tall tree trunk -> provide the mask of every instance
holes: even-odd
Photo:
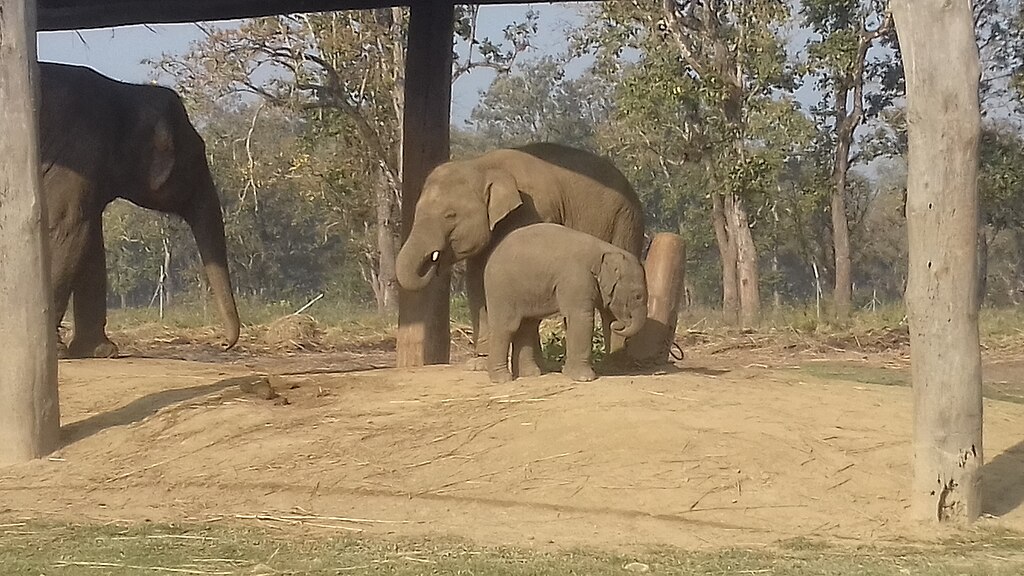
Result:
[[[727,220],[730,225],[731,234],[734,239],[737,261],[736,265],[740,302],[740,315],[739,320],[742,328],[751,328],[758,324],[760,316],[759,278],[758,267],[758,259],[748,220],[748,216],[742,198],[731,194],[726,197]]]
[[[981,370],[978,319],[976,242],[978,221],[977,182],[980,123],[979,98],[979,56],[970,1],[895,0],[891,3],[906,73],[909,150],[907,212],[909,271],[907,298],[910,326],[914,413],[912,509],[918,518],[935,522],[976,520],[981,510],[980,478],[983,461]]]
[[[863,118],[864,90],[864,78],[867,54],[874,41],[892,30],[892,18],[887,14],[875,30],[868,32],[862,19],[856,55],[852,63],[853,68],[834,79],[835,99],[835,127],[837,140],[832,175],[834,185],[831,196],[831,214],[835,268],[835,281],[833,295],[836,316],[841,320],[848,318],[851,312],[852,284],[849,226],[846,210],[846,196],[850,163],[850,153],[855,133]]]
[[[712,221],[721,259],[723,282],[723,313],[728,324],[736,324],[739,320],[739,302],[737,264],[738,257],[736,246],[729,231],[730,227],[727,220],[723,195],[716,193],[712,193]]]
[[[396,192],[390,185],[385,173],[386,169],[382,168],[382,176],[375,201],[376,205],[377,257],[378,270],[377,275],[378,290],[376,290],[378,312],[390,312],[396,309],[398,301],[398,286],[396,272],[396,256],[397,252],[395,238],[396,225],[395,218]]]
[[[3,367],[0,376],[0,465],[25,461],[43,456],[58,448],[60,441],[60,424],[57,379],[56,331],[58,318],[54,317],[50,281],[50,262],[45,210],[39,172],[37,119],[38,95],[36,56],[36,2],[32,0],[0,0],[0,135],[0,228],[0,316],[4,319],[0,333],[0,348],[3,352]]]
[[[851,263],[849,229],[846,207],[846,193],[849,164],[849,157],[855,126],[853,117],[848,116],[846,110],[847,90],[838,90],[836,98],[836,111],[838,130],[838,138],[833,167],[833,187],[830,204],[835,268],[835,282],[833,296],[836,317],[843,321],[850,316],[852,291],[851,276]]]

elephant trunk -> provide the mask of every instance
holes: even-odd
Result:
[[[227,337],[226,349],[230,349],[237,343],[240,333],[240,324],[229,271],[224,227],[219,198],[211,182],[209,189],[193,206],[193,210],[184,216],[192,230],[203,264],[208,283],[218,307]]]
[[[437,274],[444,246],[438,242],[436,247],[431,243],[425,242],[416,235],[411,235],[399,252],[396,262],[396,273],[397,279],[402,288],[412,291],[423,290]]]
[[[647,318],[646,306],[641,309],[636,310],[625,321],[617,319],[611,322],[610,328],[617,334],[623,337],[628,338],[635,336],[639,333]]]

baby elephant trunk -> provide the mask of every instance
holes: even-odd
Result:
[[[610,327],[615,333],[626,338],[632,337],[639,333],[645,322],[647,317],[646,305],[641,309],[634,310],[632,314],[625,320],[617,319],[612,321]]]

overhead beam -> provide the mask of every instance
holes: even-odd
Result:
[[[0,227],[0,374],[0,465],[25,461],[51,453],[59,443],[59,408],[57,386],[56,325],[52,317],[48,249],[40,184],[38,155],[35,20],[35,0],[0,0],[0,135]]]
[[[412,5],[409,16],[404,97],[405,101],[402,142],[402,243],[409,237],[418,198],[426,177],[435,166],[448,160],[450,149],[450,121],[454,20],[454,4],[433,2]],[[398,367],[405,367],[448,363],[450,354],[449,290],[450,272],[439,272],[426,289],[415,292],[400,289],[399,306],[399,324],[397,337]]]
[[[435,5],[439,7],[451,4],[446,0],[202,0],[39,0],[39,30],[47,31],[96,28],[140,24],[179,23],[261,17],[287,13],[302,13],[365,9],[398,6],[404,6],[428,8]],[[509,4],[509,0],[480,0],[474,4]],[[526,0],[514,3],[540,3],[540,0]]]

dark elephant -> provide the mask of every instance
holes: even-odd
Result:
[[[43,193],[46,205],[51,245],[53,302],[57,319],[62,318],[73,294],[74,335],[63,354],[73,357],[115,357],[118,349],[106,336],[106,273],[102,226],[102,211],[113,199],[124,198],[142,207],[180,216],[191,228],[225,328],[228,348],[238,341],[240,324],[229,274],[221,205],[206,158],[204,142],[194,128],[178,95],[168,88],[119,82],[83,67],[41,62],[39,66],[41,95],[40,124],[40,155]]]
[[[428,284],[440,268],[467,259],[466,277],[468,297],[472,316],[477,359],[470,363],[474,369],[486,369],[487,317],[483,281],[483,270],[490,248],[507,233],[523,226],[543,222],[559,224],[597,237],[639,257],[643,246],[644,222],[642,207],[635,192],[623,174],[608,160],[589,152],[553,143],[535,143],[516,148],[495,150],[473,159],[446,162],[435,168],[427,178],[417,205],[411,231],[397,258],[397,276],[402,288],[419,291]],[[611,318],[602,314],[607,344]]]

